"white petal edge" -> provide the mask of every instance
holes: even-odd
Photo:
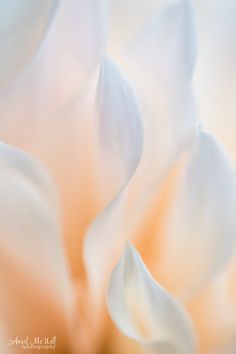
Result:
[[[133,90],[114,63],[109,58],[104,58],[102,70],[98,87],[97,104],[98,102],[98,123],[100,154],[101,160],[99,161],[102,168],[101,175],[102,180],[103,192],[106,193],[105,189],[109,189],[109,198],[106,205],[90,226],[86,234],[84,245],[84,260],[90,284],[94,292],[100,291],[104,286],[114,260],[121,250],[125,239],[122,231],[123,225],[123,199],[130,181],[139,163],[141,157],[143,145],[142,124],[138,103]]]
[[[107,299],[108,308],[111,316],[115,324],[123,334],[140,343],[145,353],[182,354],[191,354],[196,353],[196,343],[195,336],[191,321],[186,312],[182,304],[175,299],[161,286],[153,279],[142,260],[138,252],[131,244],[127,244],[120,260],[112,274],[109,285]]]
[[[119,69],[113,61],[107,57],[104,57],[101,65],[100,76],[97,91],[97,99],[99,126],[100,138],[101,145],[106,156],[110,157],[110,161],[115,160],[114,164],[122,164],[121,168],[126,171],[126,178],[136,167],[141,155],[142,147],[142,125],[138,102],[133,89],[130,84],[121,73]]]
[[[192,87],[192,76],[196,55],[196,43],[193,8],[189,0],[164,2],[153,18],[129,46],[126,53],[125,62],[129,74],[136,86],[138,92],[142,98],[142,108],[144,112],[144,125],[145,143],[144,147],[145,163],[152,166],[147,166],[149,170],[146,175],[152,175],[153,179],[160,175],[190,142],[196,129],[196,110]],[[153,161],[156,155],[156,169]]]
[[[163,257],[158,264],[161,269],[162,279],[166,279],[172,290],[183,296],[191,296],[197,291],[217,272],[223,267],[234,250],[236,223],[235,219],[236,201],[236,175],[234,167],[221,146],[210,134],[200,129],[191,154],[190,159],[181,181],[174,204],[167,217],[166,234],[161,253]]]

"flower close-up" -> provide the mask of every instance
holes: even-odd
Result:
[[[236,0],[0,0],[0,290],[0,354],[41,353],[74,354],[236,354],[236,59]]]

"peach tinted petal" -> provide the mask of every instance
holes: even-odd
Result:
[[[4,141],[24,149],[36,156],[43,162],[56,182],[64,208],[63,213],[65,235],[67,249],[71,260],[71,266],[74,275],[78,276],[82,271],[80,251],[81,245],[81,237],[85,232],[86,227],[99,208],[96,193],[93,189],[95,185],[94,158],[96,146],[93,140],[94,110],[90,109],[95,105],[94,91],[91,87],[89,77],[98,65],[104,34],[102,19],[103,8],[99,1],[82,1],[67,0],[61,2],[53,22],[41,47],[33,61],[21,77],[5,92],[0,97],[0,136]],[[81,91],[83,86],[87,88]]]
[[[173,198],[172,194],[176,188],[176,180],[182,167],[182,162],[178,162],[184,151],[189,149],[196,131],[195,105],[192,95],[191,82],[195,59],[195,46],[194,13],[189,1],[180,1],[163,4],[154,15],[152,19],[129,46],[125,60],[125,67],[129,77],[134,78],[143,117],[144,147],[141,161],[136,172],[133,177],[128,189],[127,208],[126,212],[129,216],[127,220],[129,231],[135,237],[143,240],[141,247],[149,248],[150,241],[159,231],[164,216]]]
[[[202,293],[189,304],[189,310],[198,330],[201,350],[200,352],[204,354],[233,354],[235,351],[236,341],[235,337],[236,325],[236,307],[230,294],[227,282],[227,274],[225,272],[221,274],[210,283]]]
[[[128,244],[118,264],[114,270],[111,277],[108,292],[108,307],[111,316],[116,325],[124,335],[129,337],[138,343],[142,348],[144,353],[156,353],[159,351],[162,353],[182,353],[196,353],[196,347],[194,331],[190,320],[182,305],[154,280],[148,271],[135,248]]]
[[[72,285],[69,275],[62,242],[60,238],[60,230],[58,222],[58,211],[55,207],[56,198],[52,197],[54,190],[49,191],[51,187],[40,165],[22,152],[21,152],[1,144],[0,151],[0,163],[1,167],[0,178],[0,191],[1,197],[0,210],[1,260],[0,283],[1,290],[0,303],[2,324],[8,335],[12,337],[21,336],[58,336],[58,349],[69,347],[69,337],[72,318],[73,300],[73,292]]]
[[[160,258],[157,262],[156,268],[161,280],[168,288],[182,296],[192,295],[201,286],[227,262],[235,244],[235,229],[236,185],[235,172],[228,158],[219,144],[208,134],[200,130],[187,166],[182,175],[176,197],[167,215],[163,233],[164,237],[160,253]]]
[[[47,28],[58,3],[58,0],[43,0],[39,2],[36,0],[15,0],[9,1],[5,0],[1,0],[0,5],[0,36],[1,40],[0,51],[1,64],[0,69],[0,87],[1,89],[13,79],[26,63],[28,63],[39,44]]]
[[[144,128],[144,149],[142,159],[133,184],[133,193],[142,195],[149,192],[149,198],[153,191],[147,191],[147,186],[154,185],[157,190],[158,185],[180,154],[189,144],[194,135],[196,122],[194,101],[192,93],[191,82],[195,59],[195,45],[194,14],[189,1],[181,1],[162,5],[152,19],[130,44],[123,62],[127,73],[134,83],[137,91],[144,119],[143,124]]]

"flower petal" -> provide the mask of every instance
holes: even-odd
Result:
[[[164,237],[157,268],[158,273],[166,286],[180,295],[190,295],[206,282],[209,278],[223,266],[232,253],[235,243],[235,233],[236,223],[235,219],[236,199],[236,175],[230,162],[219,144],[208,134],[200,130],[188,164],[183,174],[175,200],[167,215],[163,233]]]
[[[164,4],[158,11],[154,18],[136,38],[128,49],[128,53],[136,65],[143,66],[145,74],[159,80],[158,84],[172,92],[174,90],[176,94],[178,89],[182,88],[190,78],[191,79],[195,62],[196,52],[195,25],[193,9],[189,0],[181,0],[179,1],[172,1],[171,4]]]
[[[104,58],[101,69],[97,95],[100,142],[103,149],[104,158],[114,165],[115,170],[121,170],[125,181],[135,169],[139,161],[142,150],[142,126],[137,99],[132,88],[121,73],[116,65],[108,58]],[[120,186],[123,183],[119,181]]]
[[[148,271],[135,248],[128,244],[122,256],[111,277],[108,292],[108,306],[110,314],[118,328],[127,336],[139,342],[143,347],[144,352],[156,353],[159,351],[162,353],[175,353],[188,354],[196,352],[194,333],[191,322],[182,305],[154,280]]]
[[[144,144],[142,159],[134,176],[130,187],[129,209],[133,212],[127,223],[139,234],[143,233],[143,245],[147,237],[150,241],[152,234],[151,229],[154,229],[157,224],[161,225],[163,216],[170,203],[171,194],[179,168],[176,163],[185,150],[189,149],[196,130],[195,106],[191,86],[192,75],[195,59],[195,48],[194,13],[189,1],[171,1],[169,5],[165,2],[154,17],[135,39],[128,49],[125,63],[128,75],[134,80],[140,99],[143,116]],[[166,189],[166,179],[171,180]],[[143,229],[148,226],[146,231]],[[171,170],[175,170],[173,174]]]
[[[224,272],[214,279],[212,281],[204,290],[201,294],[190,303],[188,307],[194,321],[198,330],[201,350],[201,353],[206,354],[234,354],[236,343],[235,335],[236,329],[236,308],[235,303],[231,297],[227,283],[227,274]]]
[[[57,333],[60,346],[69,346],[69,334],[73,304],[73,291],[61,240],[58,222],[58,211],[55,207],[56,199],[46,176],[40,165],[24,153],[1,144],[0,149],[0,194],[1,198],[0,207],[0,251],[1,257],[0,278],[1,290],[0,300],[1,318],[3,326],[9,336],[50,336]]]
[[[62,0],[57,13],[44,41],[33,66],[29,69],[34,81],[38,84],[35,88],[37,91],[37,99],[45,101],[51,108],[53,103],[59,105],[66,101],[74,98],[87,83],[88,77],[91,73],[98,66],[106,35],[106,23],[104,15],[102,0]]]
[[[194,3],[196,10],[197,29],[199,54],[197,60],[196,71],[194,76],[195,92],[199,113],[209,130],[219,138],[231,152],[235,160],[236,157],[235,124],[236,105],[235,101],[236,81],[236,46],[235,42],[236,32],[236,23],[235,19],[236,3],[234,0],[222,1],[218,0],[214,1],[209,0],[201,1],[196,0]]]
[[[50,113],[57,112],[68,102],[74,99],[82,90],[87,83],[89,75],[98,67],[101,52],[105,39],[105,31],[103,17],[103,7],[100,0],[61,0],[59,4],[58,8],[39,49],[30,64],[25,69],[23,73],[0,95],[1,119],[1,127],[3,120],[7,127],[11,126],[11,131],[14,131],[14,126],[19,125],[18,121],[23,119],[27,121],[27,126],[30,126]],[[40,6],[38,2],[34,0],[33,4]],[[45,4],[49,4],[51,1],[44,0]],[[16,58],[13,55],[15,63]]]
[[[59,0],[46,0],[40,1],[34,0],[14,0],[10,1],[4,0],[0,0],[0,39],[1,37],[0,54],[1,61],[0,70],[0,89],[10,81],[14,76],[29,60],[39,44],[48,25],[51,17]]]
[[[74,274],[78,275],[81,271],[80,263],[81,235],[85,235],[85,230],[99,208],[97,204],[97,192],[93,190],[96,185],[96,173],[94,173],[94,151],[96,147],[95,143],[91,141],[91,130],[90,117],[94,118],[94,97],[87,103],[87,96],[91,96],[90,91],[90,82],[93,77],[92,73],[99,64],[101,48],[104,41],[103,10],[102,1],[92,0],[62,0],[55,17],[39,50],[31,63],[18,79],[0,95],[0,138],[10,144],[22,148],[38,157],[48,169],[55,181],[59,190],[62,201],[66,243]]]
[[[140,169],[140,180],[148,179],[148,183],[161,177],[186,146],[192,138],[195,129],[196,121],[195,104],[192,91],[191,82],[195,59],[195,44],[194,13],[189,0],[165,3],[157,12],[154,17],[128,47],[125,62],[127,71],[135,84],[139,95],[142,99],[142,110],[144,114],[144,157]]]
[[[125,235],[121,231],[123,223],[123,210],[122,199],[129,181],[133,174],[140,160],[142,149],[142,127],[138,104],[134,93],[131,87],[117,68],[110,59],[104,59],[103,65],[98,88],[98,122],[99,138],[98,149],[100,153],[98,168],[101,177],[97,181],[101,180],[100,187],[102,194],[107,195],[108,190],[107,204],[101,212],[90,226],[86,235],[84,250],[84,256],[86,265],[92,288],[101,288],[104,284],[104,279],[106,279],[111,265],[114,261],[114,256],[122,246]],[[117,226],[116,230],[113,225]]]

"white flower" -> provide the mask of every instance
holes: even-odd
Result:
[[[236,183],[233,163],[217,139],[222,141],[234,157],[236,152],[233,126],[235,81],[235,2],[175,0],[140,0],[134,1],[98,0],[0,0],[0,140],[0,251],[0,351],[4,353],[21,352],[20,342],[56,339],[55,353],[91,353],[234,354],[236,345],[235,235]]]

